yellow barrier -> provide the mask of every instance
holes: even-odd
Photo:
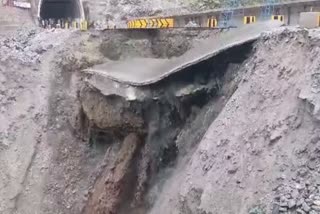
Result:
[[[207,23],[207,27],[212,28],[218,27],[217,26],[217,19],[211,18],[209,18]]]
[[[79,28],[78,27],[78,23],[75,21],[72,22],[72,27],[75,29]]]
[[[173,28],[174,26],[174,19],[170,18],[166,18],[164,19],[161,18],[157,19],[140,19],[132,20],[127,23],[127,27],[131,29],[141,29],[158,28]]]
[[[88,29],[88,23],[85,19],[84,21],[81,21],[80,24],[80,30],[83,31],[87,31]]]
[[[83,20],[79,22],[77,21],[73,21],[71,24],[72,28],[75,29],[80,29],[82,31],[87,31],[88,29],[88,22],[87,20]],[[65,22],[65,27],[63,28],[68,29],[70,28],[68,27],[70,27],[68,22]]]
[[[257,22],[256,21],[256,17],[254,16],[244,16],[244,24],[249,24]]]
[[[284,21],[284,16],[282,15],[272,15],[271,19],[272,17],[272,20],[278,20],[282,22]]]

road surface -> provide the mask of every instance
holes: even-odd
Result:
[[[214,56],[221,52],[233,47],[239,45],[252,41],[258,38],[262,32],[267,31],[282,25],[282,23],[277,21],[269,21],[265,22],[258,22],[258,23],[231,30],[225,33],[222,33],[215,37],[203,41],[180,57],[168,59],[142,58],[125,59],[125,61],[112,61],[105,64],[98,65],[85,70],[86,72],[107,77],[112,80],[134,86],[140,86],[152,84],[161,80],[169,76],[174,73],[181,71],[188,67],[198,63]]]

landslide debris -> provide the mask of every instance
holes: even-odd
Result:
[[[4,214],[13,212],[27,214],[36,212],[48,214],[65,213],[79,213],[84,212],[97,181],[103,173],[114,167],[125,141],[130,134],[137,135],[141,141],[137,153],[128,157],[128,162],[132,161],[135,169],[133,173],[123,170],[123,182],[133,175],[134,190],[130,191],[127,207],[133,207],[135,212],[145,212],[150,203],[145,203],[146,193],[160,169],[172,164],[176,156],[176,146],[167,144],[161,145],[161,142],[170,143],[174,141],[180,120],[172,124],[168,123],[178,115],[186,121],[187,116],[179,115],[174,103],[168,104],[165,91],[161,90],[153,97],[150,90],[150,99],[129,102],[125,97],[112,92],[121,90],[115,88],[106,95],[87,82],[90,78],[82,73],[82,69],[110,60],[100,52],[101,44],[114,34],[106,32],[82,33],[58,30],[52,31],[31,29],[21,31],[22,37],[7,36],[0,39],[5,45],[0,48],[0,55],[5,57],[1,63],[1,97],[6,108],[1,107],[1,117],[3,122],[0,126],[2,132],[0,145],[2,162],[1,166],[0,198],[1,202],[0,209]],[[152,37],[134,33],[126,40],[133,46],[124,45],[122,56],[128,57],[128,52],[134,57],[140,56],[149,51],[140,41],[147,38],[149,44],[152,44]],[[201,89],[215,92],[219,86],[214,78],[210,84]],[[153,144],[146,144],[146,139],[154,137],[158,139],[157,135],[164,136]],[[210,33],[198,35],[194,31],[187,40],[210,35]],[[115,208],[118,202],[123,200],[121,193],[119,199],[114,200]],[[146,114],[152,108],[156,114]],[[168,128],[157,132],[159,126]],[[147,122],[154,119],[154,124]],[[194,80],[187,82],[188,86]],[[126,86],[119,89],[129,89]],[[149,136],[148,130],[153,130]],[[91,203],[98,206],[100,203]],[[180,94],[181,99],[185,93]],[[28,100],[35,101],[30,104]],[[113,85],[108,83],[103,86]],[[123,32],[117,32],[120,36]],[[12,158],[12,162],[6,162]],[[111,186],[106,189],[112,190]],[[167,136],[162,134],[168,132]],[[116,179],[114,185],[118,184]]]
[[[202,136],[212,120],[216,117],[237,86],[241,70],[239,71],[240,66],[250,52],[252,43],[248,43],[221,54],[214,58],[198,64],[157,83],[149,86],[135,87],[113,82],[101,76],[93,74],[85,78],[79,94],[79,101],[81,105],[81,112],[85,129],[84,133],[88,133],[87,138],[88,143],[95,147],[103,145],[112,151],[115,146],[122,148],[112,155],[116,157],[121,156],[126,143],[126,139],[133,133],[141,137],[142,145],[137,152],[137,156],[129,155],[126,160],[116,161],[115,165],[108,161],[102,166],[100,174],[96,177],[95,183],[90,190],[89,197],[83,213],[129,213],[146,213],[157,197],[154,189],[161,188],[163,179],[167,176],[174,164],[178,155],[186,154],[196,145],[196,141]],[[128,178],[132,184],[130,189],[122,189]],[[116,180],[109,181],[109,176],[113,177],[113,173],[117,173],[120,177]],[[132,164],[130,168],[120,167],[128,161]],[[142,94],[133,98],[129,95],[132,94]],[[115,199],[107,200],[110,195],[114,195]],[[125,196],[121,193],[125,191]]]
[[[100,38],[99,51],[104,57],[110,60],[116,61],[134,57],[157,58],[166,58],[179,57],[194,46],[194,42],[213,36],[219,32],[210,30],[206,31],[193,29],[194,30],[190,30],[173,29],[164,31],[159,30],[139,31],[130,31],[124,32],[120,30],[111,32],[110,31],[100,33],[96,36]]]
[[[255,50],[253,54],[243,66],[245,72],[237,89],[218,116],[213,122],[194,152],[186,160],[182,159],[172,175],[167,181],[154,207],[149,213],[189,213],[214,214],[218,213],[231,214],[264,213],[268,214],[289,213],[319,213],[319,175],[320,171],[318,158],[319,136],[319,64],[319,54],[320,30],[309,31],[297,28],[282,28],[276,31],[264,34],[255,45]]]
[[[60,45],[70,36],[71,32],[66,31],[58,29],[50,31],[42,31],[39,29],[34,27],[28,28],[21,27],[12,35],[5,36],[0,38],[0,44],[1,48],[0,55],[0,61],[4,63],[10,60],[17,60],[21,63],[27,65],[31,65],[39,63],[42,55],[49,50]]]
[[[66,31],[23,31],[20,37],[1,37],[0,42],[0,88],[1,118],[0,131],[0,169],[0,212],[5,213],[78,213],[197,213],[205,214],[228,213],[272,214],[283,213],[320,213],[319,156],[319,94],[320,90],[319,55],[320,34],[318,30],[306,30],[295,28],[282,28],[277,31],[265,33],[253,47],[251,43],[230,50],[184,71],[184,75],[176,74],[152,86],[135,88],[92,75],[84,75],[80,70],[110,59],[102,44],[112,41],[108,36],[100,40],[91,35],[82,37]],[[165,33],[151,41],[149,37],[133,34],[119,42],[121,51],[119,59],[134,56],[149,55],[164,58],[181,55],[192,45],[191,41],[176,42],[172,40],[163,48]],[[194,32],[187,40],[200,38]]]

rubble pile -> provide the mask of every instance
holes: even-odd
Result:
[[[33,64],[39,62],[41,55],[50,49],[59,45],[66,40],[66,38],[72,33],[69,31],[60,29],[42,30],[35,28],[28,28],[30,29],[21,28],[17,33],[10,36],[4,37],[0,37],[0,61],[5,62],[9,60],[17,60],[23,64]]]
[[[287,194],[283,194],[275,198],[275,202],[273,207],[273,213],[280,213],[287,214],[291,213],[304,214],[315,214],[320,213],[320,182],[311,182],[296,182],[289,186],[283,186],[279,187],[278,191],[287,192]]]

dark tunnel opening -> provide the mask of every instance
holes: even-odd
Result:
[[[81,14],[80,10],[79,1],[77,0],[43,0],[43,1],[40,8],[40,18],[45,20],[46,19],[56,19],[54,20],[63,19],[74,19],[81,18]]]

